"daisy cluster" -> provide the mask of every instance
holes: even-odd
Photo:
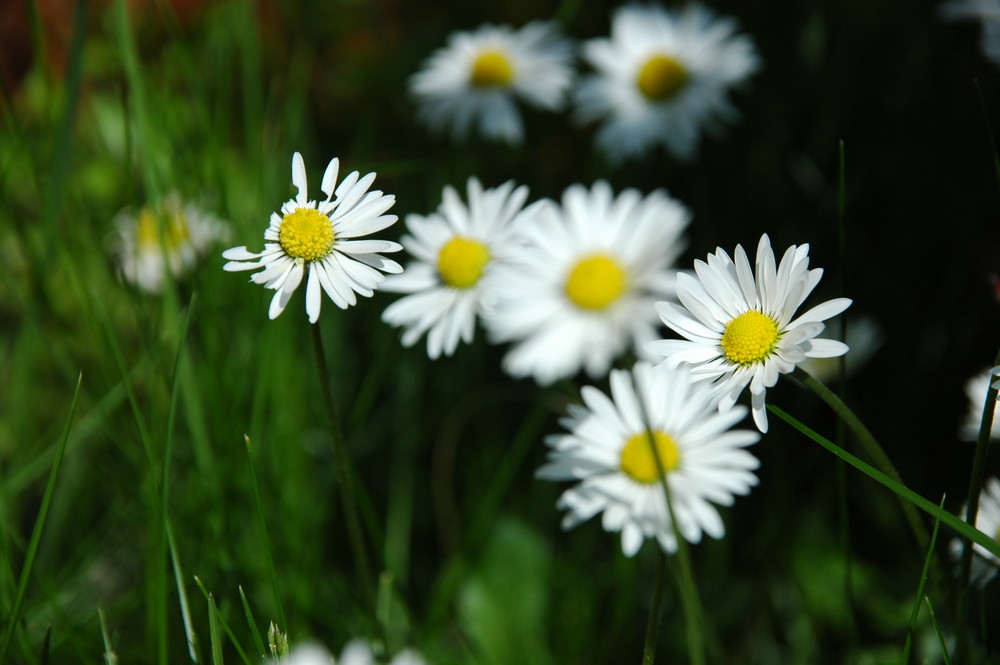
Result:
[[[573,67],[574,45],[549,23],[532,22],[519,29],[489,24],[451,35],[447,45],[431,55],[409,83],[418,104],[418,115],[433,132],[449,132],[453,139],[464,139],[474,131],[488,140],[499,140],[514,144],[523,141],[524,129],[518,103],[546,111],[559,111],[571,105],[579,124],[597,124],[596,143],[612,163],[636,157],[656,147],[665,147],[675,158],[690,159],[696,153],[702,130],[736,118],[738,114],[728,99],[729,90],[745,82],[761,66],[751,39],[737,33],[737,24],[696,3],[672,12],[656,5],[627,5],[616,10],[611,19],[610,37],[587,40],[579,50],[590,72],[577,78]]]

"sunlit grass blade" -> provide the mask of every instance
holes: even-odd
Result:
[[[246,596],[242,587],[243,586],[239,586],[239,593],[244,611],[251,634],[254,640],[254,644],[261,659],[266,658],[266,651],[262,637],[260,633]]]
[[[55,489],[60,467],[62,462],[77,406],[82,380],[82,372],[78,377],[68,417],[61,437],[59,447],[49,477],[25,556],[24,562],[19,579],[13,606],[9,611],[5,612],[7,623],[0,646],[0,663],[5,662],[16,628],[19,623],[27,584],[31,576],[48,512]]]
[[[220,627],[226,634],[237,653],[245,665],[258,665],[249,658],[215,604],[214,597],[205,587],[201,580],[195,575],[194,580],[204,596],[208,605],[210,628],[210,638],[213,657],[213,665],[222,662]]]
[[[282,628],[287,630],[286,616],[284,610],[279,582],[274,561],[272,548],[266,521],[251,444],[249,436],[244,435],[245,446],[254,495],[255,504],[259,525],[262,543],[275,602]]]
[[[917,592],[915,596],[915,601],[912,609],[902,656],[900,661],[901,665],[908,665],[912,643],[912,639],[919,615],[920,606],[925,596],[925,589],[931,562],[933,558],[940,524],[940,520],[936,518],[921,573]],[[943,510],[945,497],[943,495],[938,507]]]
[[[817,433],[775,405],[768,405],[768,409],[802,433],[863,473],[934,518],[939,520],[962,536],[982,546],[995,555],[1000,557],[1000,542],[993,539],[919,495]]]
[[[117,655],[113,648],[109,632],[107,626],[106,618],[102,608],[98,608],[98,613],[104,648],[104,659],[105,665],[117,665],[118,661]]]

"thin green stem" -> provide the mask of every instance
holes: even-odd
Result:
[[[792,376],[800,381],[824,401],[845,423],[855,435],[877,468],[900,485],[904,484],[898,472],[883,448],[864,424],[844,402],[841,398],[823,384],[801,368],[797,368]],[[919,546],[924,550],[927,546],[929,536],[913,505],[904,501],[900,501],[901,508]]]
[[[310,326],[322,394],[328,418],[334,453],[334,469],[344,508],[346,524],[357,571],[363,588],[363,594],[370,611],[374,613],[375,592],[374,579],[366,553],[366,547],[353,486],[353,471],[342,434],[338,412],[333,396],[330,376],[328,371],[319,322]]]
[[[642,665],[653,665],[655,659],[656,647],[658,639],[660,621],[665,595],[666,581],[667,556],[659,546],[657,552],[657,566],[651,606],[647,624],[643,650]]]

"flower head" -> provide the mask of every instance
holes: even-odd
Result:
[[[375,665],[376,661],[370,647],[365,641],[355,639],[348,643],[344,648],[339,659],[335,659],[324,647],[311,643],[303,643],[292,650],[288,657],[272,661],[276,665]],[[387,665],[425,665],[423,659],[412,650],[405,650],[394,657]]]
[[[744,388],[750,387],[753,418],[761,432],[767,432],[765,390],[775,384],[780,374],[790,372],[806,358],[837,357],[847,352],[848,348],[843,342],[816,337],[824,330],[823,321],[844,311],[851,303],[851,299],[839,298],[825,302],[794,318],[795,312],[818,283],[823,273],[822,269],[809,270],[808,245],[790,246],[777,266],[767,234],[760,238],[754,272],[742,246],[736,246],[735,261],[720,247],[706,261],[695,261],[695,276],[684,274],[678,275],[677,296],[681,304],[660,301],[656,306],[664,323],[685,339],[681,340],[659,340],[648,345],[649,351],[662,356],[672,365],[686,363],[692,365],[694,376],[711,381],[720,396],[720,409],[730,408]]]
[[[737,35],[734,21],[716,17],[710,10],[699,5],[689,5],[675,13],[656,6],[627,5],[613,14],[610,39],[601,38],[588,41],[584,47],[584,58],[596,69],[596,74],[586,77],[578,88],[575,97],[578,118],[584,121],[603,121],[597,135],[598,146],[614,161],[640,156],[655,145],[665,146],[676,158],[690,158],[696,152],[702,126],[733,118],[738,114],[727,98],[728,90],[743,81],[759,68],[759,61],[752,42],[748,37]]]
[[[474,126],[485,138],[517,143],[523,138],[522,120],[515,101],[520,100],[530,105],[555,111],[563,106],[572,78],[570,45],[548,23],[532,22],[517,30],[504,26],[484,25],[472,32],[456,32],[450,38],[447,47],[437,50],[425,63],[423,69],[411,78],[410,87],[419,102],[418,115],[435,131],[449,130],[455,139],[463,139]]]
[[[377,191],[368,191],[375,178],[375,172],[360,178],[357,171],[351,173],[337,186],[339,160],[335,158],[329,163],[322,180],[321,189],[328,197],[323,201],[309,200],[304,162],[297,151],[292,158],[292,181],[299,194],[282,205],[281,214],[271,213],[269,228],[265,231],[265,249],[259,253],[250,252],[243,246],[226,250],[222,256],[230,260],[223,268],[228,271],[264,269],[251,276],[251,281],[276,291],[269,308],[269,318],[274,319],[283,311],[302,279],[307,276],[306,309],[311,324],[318,320],[321,304],[321,288],[336,305],[344,309],[356,303],[355,293],[370,297],[385,278],[381,272],[396,273],[403,271],[399,264],[382,256],[378,252],[394,252],[403,248],[398,243],[381,240],[359,240],[355,239],[387,228],[396,221],[397,216],[384,214],[394,203],[396,197]]]
[[[410,294],[389,306],[383,314],[383,320],[392,325],[407,327],[401,342],[410,347],[426,332],[428,355],[433,359],[454,353],[459,341],[470,343],[474,335],[476,318],[487,305],[489,275],[499,258],[510,252],[515,219],[522,210],[528,193],[525,186],[515,187],[512,181],[493,189],[484,190],[476,178],[468,180],[468,205],[464,204],[451,186],[444,189],[442,202],[437,211],[426,216],[407,215],[406,224],[411,234],[402,238],[403,245],[414,258],[401,275],[390,277],[383,286],[384,290]]]
[[[1000,541],[1000,479],[992,477],[985,482],[979,498],[979,509],[976,517],[975,528],[996,540]],[[990,581],[1000,569],[1000,558],[979,544],[973,544],[973,550],[976,555],[973,560],[972,579],[973,583],[983,585]],[[952,554],[957,558],[961,556],[963,549],[962,540],[954,539],[951,545]],[[967,506],[963,506],[961,514],[964,518]]]
[[[177,194],[170,194],[157,206],[143,206],[138,213],[126,209],[118,214],[114,221],[116,232],[114,247],[122,277],[142,290],[151,293],[158,293],[162,291],[166,274],[178,279],[191,270],[215,243],[228,235],[229,230],[226,224],[191,204],[183,202]]]
[[[735,495],[746,495],[758,481],[753,472],[759,463],[745,448],[760,439],[756,431],[730,429],[747,414],[744,406],[720,413],[712,400],[712,391],[706,383],[693,381],[688,369],[638,362],[632,372],[613,370],[610,376],[611,397],[588,385],[581,392],[585,406],[573,408],[563,423],[570,433],[550,437],[547,442],[551,449],[548,463],[536,473],[544,479],[580,481],[561,495],[558,506],[569,510],[562,523],[568,529],[601,512],[604,530],[621,532],[623,553],[634,556],[645,538],[655,538],[666,552],[675,552],[677,544],[662,484],[668,485],[678,531],[688,542],[698,543],[703,533],[718,539],[724,535],[724,527],[715,505],[729,506]]]
[[[653,302],[664,297],[672,297],[676,278],[671,266],[685,247],[680,235],[690,219],[686,208],[661,190],[645,196],[630,188],[615,196],[607,182],[598,182],[589,190],[577,184],[564,192],[561,206],[548,200],[534,209],[531,221],[523,224],[522,244],[517,248],[517,257],[497,266],[493,286],[496,292],[496,307],[483,319],[494,341],[515,343],[504,359],[505,370],[515,377],[532,376],[543,385],[585,369],[593,378],[606,374],[616,356],[633,347],[641,353],[642,346],[656,337],[657,320]]]

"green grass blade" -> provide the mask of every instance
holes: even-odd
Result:
[[[98,608],[98,613],[104,647],[104,657],[105,665],[118,665],[118,658],[112,647],[111,641],[107,626],[105,614],[102,609]]]
[[[768,409],[802,433],[863,473],[934,518],[939,520],[962,536],[982,546],[996,556],[1000,556],[1000,543],[901,484],[817,433],[780,408],[769,404]]]
[[[924,596],[924,600],[927,606],[929,615],[931,619],[933,627],[938,638],[940,644],[945,665],[953,665],[948,651],[946,639],[942,631],[929,597]]]
[[[261,659],[265,659],[267,654],[264,643],[253,615],[247,598],[241,586],[240,585],[239,592],[245,615],[258,653]]]
[[[216,640],[219,638],[218,629],[220,625],[232,643],[244,665],[259,665],[259,663],[251,660],[235,637],[228,624],[219,612],[214,602],[214,599],[197,576],[195,576],[194,580],[209,604],[210,626],[210,634],[212,639],[213,659],[213,665],[217,662],[221,662],[221,652],[218,661],[214,660],[215,658]],[[216,622],[213,632],[212,622]],[[221,650],[221,643],[218,648]]]
[[[287,626],[275,564],[261,498],[260,490],[249,435],[244,437],[254,496],[256,509],[260,527],[262,544],[267,564],[273,593],[278,612],[279,619],[283,628],[287,631]]]
[[[200,663],[201,661],[197,635],[194,628],[190,612],[190,607],[184,583],[185,577],[180,562],[172,529],[167,521],[166,528],[166,534],[178,595],[178,599],[190,658],[193,663]]]
[[[52,500],[58,475],[77,406],[82,380],[82,372],[78,377],[69,413],[61,438],[58,451],[52,467],[36,520],[32,532],[18,584],[13,607],[7,613],[7,624],[0,647],[0,663],[4,662],[10,648],[15,630],[19,622],[27,583],[30,578],[39,546],[49,508]]]
[[[940,524],[940,520],[936,519],[925,558],[915,599],[911,614],[902,656],[900,661],[901,665],[908,665],[913,635],[919,615],[920,606],[925,596],[925,587],[931,562],[933,557]],[[945,496],[943,496],[938,506],[943,510]]]
[[[223,665],[222,646],[219,631],[219,624],[218,613],[214,598],[210,592],[207,597],[209,621],[212,661],[213,665]]]

